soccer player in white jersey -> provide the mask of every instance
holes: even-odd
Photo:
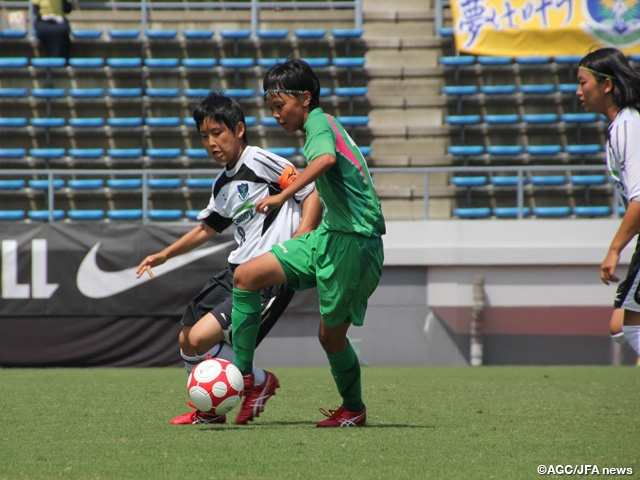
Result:
[[[256,201],[283,190],[297,177],[298,173],[293,164],[281,157],[261,148],[248,145],[243,111],[237,101],[213,91],[194,109],[193,116],[204,147],[211,158],[224,168],[215,179],[209,204],[197,215],[201,223],[162,251],[147,257],[140,263],[137,272],[138,278],[146,272],[153,278],[152,268],[165,263],[168,259],[195,249],[231,225],[235,225],[235,239],[238,246],[228,257],[228,266],[213,276],[188,306],[181,320],[183,327],[179,335],[181,354],[188,372],[199,362],[210,356],[233,361],[233,351],[231,347],[231,323],[233,272],[238,265],[269,250],[273,244],[307,233],[316,228],[322,219],[321,205],[313,184],[302,190],[282,206],[274,215],[264,216],[255,212],[254,205]],[[246,393],[235,423],[244,425],[263,412],[265,402],[274,394],[280,383],[275,375],[254,365],[255,388]],[[289,303],[294,293],[288,285],[278,285],[262,290],[262,311],[259,340],[263,339]],[[211,416],[195,410],[172,419],[171,424],[225,423],[226,416]]]
[[[624,54],[615,48],[602,48],[588,54],[579,62],[577,95],[587,111],[599,113],[609,120],[608,137],[606,145],[606,153],[609,173],[626,205],[626,210],[620,226],[611,243],[607,254],[600,268],[600,278],[606,285],[620,280],[614,273],[622,250],[640,230],[640,74],[632,68]],[[626,277],[618,287],[614,303],[614,308],[624,310],[622,331],[627,342],[640,356],[640,244],[638,242]],[[613,321],[620,312],[614,312]]]

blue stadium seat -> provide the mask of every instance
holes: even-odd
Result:
[[[96,88],[73,88],[69,89],[69,95],[73,98],[100,98],[104,96],[104,88],[94,87]]]
[[[258,65],[259,66],[266,69],[270,68],[278,63],[282,63],[286,59],[282,58],[260,58],[256,60]]]
[[[56,57],[35,57],[31,59],[31,65],[38,68],[61,68],[66,66],[67,62],[66,58]]]
[[[253,67],[255,64],[255,60],[252,58],[223,58],[219,60],[222,67],[236,69]]]
[[[204,148],[185,148],[184,153],[188,158],[195,159],[208,159],[210,158],[208,154]]]
[[[5,128],[22,127],[27,125],[27,119],[22,117],[0,117],[0,128]]]
[[[5,98],[21,98],[26,97],[27,93],[27,88],[0,88],[0,97]]]
[[[180,117],[145,117],[145,124],[150,127],[160,128],[164,128],[175,127],[180,126],[181,122]]]
[[[577,92],[578,84],[576,83],[568,83],[566,84],[559,84],[557,90],[562,93],[575,95],[576,90]]]
[[[142,187],[142,179],[138,178],[119,178],[115,179],[107,179],[107,186],[110,188],[120,190],[125,190],[138,189]]]
[[[24,179],[0,179],[0,190],[19,190],[25,187],[26,183]]]
[[[84,210],[76,209],[72,209],[67,211],[67,216],[72,220],[84,221],[85,220],[100,220],[104,218],[105,214],[104,210],[100,209],[88,209]]]
[[[210,68],[215,67],[217,63],[216,59],[212,58],[182,58],[182,66],[189,68]]]
[[[188,219],[193,220],[197,220],[197,217],[201,210],[187,210],[185,213],[185,215]]]
[[[493,176],[489,179],[491,184],[497,187],[513,187],[518,185],[519,177],[512,175],[507,176]],[[523,183],[527,180],[523,177]]]
[[[329,66],[330,62],[330,61],[328,57],[308,57],[302,59],[307,62],[312,69],[321,68]]]
[[[520,118],[518,114],[490,114],[483,117],[484,121],[489,124],[503,124],[501,125],[510,124],[515,124],[519,122]]]
[[[565,113],[561,115],[561,120],[568,123],[585,123],[594,122],[598,120],[598,114],[596,113],[586,112],[588,113]]]
[[[140,30],[136,29],[111,29],[107,31],[109,35],[112,39],[124,39],[129,40],[138,38],[140,34]]]
[[[0,221],[16,221],[25,219],[25,210],[0,210]]]
[[[76,68],[100,68],[104,66],[104,59],[100,57],[91,57],[87,58],[81,57],[74,57],[69,59],[69,66]]]
[[[365,62],[365,57],[336,57],[332,59],[332,63],[335,67],[348,68],[359,68],[364,66]]]
[[[67,181],[67,186],[72,189],[77,190],[89,190],[96,189],[104,187],[104,179],[71,179]]]
[[[370,146],[360,146],[359,148],[361,152],[362,155],[366,157],[370,155],[371,153],[372,147]]]
[[[542,113],[540,114],[523,114],[522,119],[527,123],[533,123],[537,124],[548,123],[554,123],[558,121],[558,114],[552,113]]]
[[[520,91],[525,94],[549,94],[555,91],[555,84],[530,84],[528,85],[520,85]]]
[[[142,125],[142,117],[124,117],[122,118],[108,118],[107,121],[108,125],[112,127],[137,127]]]
[[[232,30],[221,30],[220,33],[221,37],[225,39],[234,40],[248,39],[251,35],[251,29],[234,29]]]
[[[440,63],[445,66],[449,67],[453,67],[468,66],[475,64],[476,60],[476,57],[472,55],[463,55],[459,56],[444,56],[440,57]]]
[[[142,218],[142,209],[113,209],[107,211],[107,218],[114,220],[138,220]]]
[[[567,181],[566,177],[563,175],[532,175],[529,179],[530,183],[535,186],[556,186],[565,185]]]
[[[104,154],[104,148],[70,148],[68,151],[69,156],[76,159],[94,159],[102,157]]]
[[[173,39],[177,36],[178,30],[176,29],[148,29],[145,31],[147,38],[152,39],[163,39],[161,40]]]
[[[493,210],[493,214],[498,218],[517,218],[519,211],[518,207],[494,207]],[[531,211],[529,207],[522,207],[522,216],[525,217],[530,215]]]
[[[161,98],[174,98],[179,96],[180,92],[179,88],[145,88],[145,94],[150,97]]]
[[[36,190],[49,190],[49,179],[44,179],[42,180],[29,180],[28,183],[29,187]],[[60,189],[65,185],[65,181],[62,179],[53,179],[52,185],[54,190]]]
[[[514,60],[516,64],[523,65],[539,65],[550,64],[552,58],[548,56],[516,56]]]
[[[28,66],[29,61],[27,57],[0,57],[0,68],[20,68]]]
[[[307,40],[312,39],[319,39],[324,38],[327,33],[327,29],[295,29],[294,32],[295,36],[299,39],[303,39]]]
[[[486,185],[487,181],[487,176],[469,176],[463,177],[459,176],[455,176],[450,179],[452,184],[458,187],[476,187]]]
[[[28,121],[33,127],[44,128],[57,128],[65,126],[66,122],[66,118],[59,118],[48,117],[44,118],[32,118]]]
[[[89,118],[69,118],[69,125],[73,127],[80,128],[93,128],[102,127],[104,124],[104,118],[100,117],[93,117]]]
[[[364,31],[362,28],[350,28],[346,29],[332,29],[331,32],[334,38],[349,39],[354,39],[359,38],[363,35]]]
[[[522,151],[522,147],[518,145],[498,146],[487,146],[487,153],[494,155],[519,155]]]
[[[66,96],[66,90],[63,88],[32,88],[31,91],[31,95],[36,98],[62,98]]]
[[[447,151],[451,154],[455,156],[475,156],[480,155],[484,153],[484,146],[478,145],[457,145],[453,146],[449,146]]]
[[[507,84],[509,85],[491,85],[481,86],[480,92],[487,95],[509,95],[515,93],[516,89],[516,85]]]
[[[562,148],[562,145],[529,145],[525,147],[526,153],[533,155],[555,155],[561,152]]]
[[[235,99],[244,98],[251,98],[255,96],[255,90],[251,89],[232,88],[225,90],[225,95]]]
[[[607,181],[607,177],[604,175],[600,175],[597,174],[593,175],[570,175],[570,179],[571,183],[575,185],[586,186],[599,185],[603,184]]]
[[[103,33],[103,30],[97,29],[72,29],[71,32],[72,37],[79,39],[96,39],[101,37]]]
[[[147,148],[146,151],[146,155],[153,159],[171,159],[179,157],[183,151],[179,148]]]
[[[260,118],[260,124],[266,127],[274,127],[279,126],[277,120],[272,117],[262,117],[264,118]]]
[[[564,64],[578,65],[583,56],[581,55],[558,55],[553,57],[553,61],[557,63]]]
[[[109,88],[107,92],[110,97],[119,98],[133,98],[142,96],[142,88]]]
[[[0,38],[10,38],[15,39],[20,38],[24,38],[27,36],[28,32],[27,30],[19,29],[8,29],[4,30],[0,30]]]
[[[335,95],[341,97],[353,97],[366,96],[368,89],[367,87],[337,87],[333,89]]]
[[[464,207],[462,208],[455,208],[453,211],[454,215],[462,219],[471,219],[486,218],[490,217],[491,213],[491,209],[487,207]]]
[[[245,123],[247,127],[252,127],[256,125],[257,124],[257,120],[255,116],[248,116],[246,117],[245,118]]]
[[[182,31],[184,38],[190,40],[200,40],[211,39],[215,32],[211,29],[187,29]]]
[[[30,155],[35,158],[50,159],[58,159],[63,158],[66,152],[64,148],[33,148],[29,150]]]
[[[184,117],[183,119],[183,123],[187,126],[194,127],[192,126],[196,126],[196,123],[193,117]]]
[[[178,67],[179,63],[179,58],[145,58],[144,65],[150,68],[174,68]]]
[[[441,27],[437,29],[437,32],[438,36],[446,38],[454,37],[454,29],[451,27]]]
[[[601,144],[578,144],[576,145],[569,145],[565,146],[565,151],[570,154],[579,155],[593,154],[597,153],[602,152],[603,148]]]
[[[354,126],[352,127],[361,126],[367,126],[369,122],[369,116],[340,116],[336,119],[345,127]]]
[[[536,217],[547,218],[557,218],[566,217],[571,214],[571,208],[568,206],[552,206],[548,207],[534,207],[533,212]]]
[[[481,119],[480,115],[448,115],[444,117],[446,123],[452,125],[474,125],[479,124]]]
[[[511,57],[495,56],[485,56],[481,55],[476,57],[476,62],[481,65],[486,66],[501,66],[510,65],[513,60]]]
[[[277,155],[287,158],[289,158],[295,155],[297,149],[294,147],[283,147],[279,148],[276,147],[272,148],[268,148],[268,152],[269,151]]]
[[[182,184],[182,178],[150,178],[147,182],[148,188],[159,189],[172,189],[180,187]]]
[[[107,150],[107,154],[112,158],[117,159],[124,159],[137,158],[142,156],[143,152],[141,148],[114,148]]]
[[[183,215],[183,211],[178,209],[150,209],[147,213],[149,219],[154,220],[158,220],[162,221],[163,220],[167,221],[180,219]]]
[[[136,68],[142,66],[142,59],[137,57],[132,58],[107,58],[107,65],[112,68]]]
[[[49,221],[49,210],[29,210],[27,214],[29,219],[39,221]],[[64,218],[65,214],[64,210],[53,210],[53,220],[60,220]]]
[[[26,148],[0,148],[0,158],[4,159],[15,158],[23,158],[26,154]]]
[[[210,91],[210,89],[204,88],[187,88],[183,90],[183,92],[184,96],[188,98],[203,98],[207,96]]]
[[[187,187],[192,188],[202,188],[211,189],[215,178],[187,178],[184,182]]]
[[[577,206],[573,208],[573,213],[578,217],[604,217],[609,216],[613,213],[611,207],[607,206]]]
[[[289,34],[289,30],[285,29],[274,29],[270,30],[262,29],[257,30],[257,36],[261,39],[282,39],[286,38]]]
[[[457,96],[466,95],[475,95],[478,91],[478,87],[475,85],[447,85],[443,87],[443,92],[447,95]]]

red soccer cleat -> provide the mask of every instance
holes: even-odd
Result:
[[[222,424],[226,423],[226,415],[212,415],[201,412],[197,410],[193,410],[193,411],[180,415],[174,418],[170,423],[173,425],[200,424]],[[190,406],[194,405],[189,404]]]
[[[236,419],[236,424],[243,425],[251,421],[260,415],[264,410],[264,406],[269,398],[275,394],[275,390],[279,387],[279,382],[276,376],[272,372],[265,371],[266,377],[264,383],[258,386],[255,386],[251,392],[245,395],[240,411]]]
[[[244,395],[245,397],[251,394],[255,384],[255,375],[252,373],[247,375],[243,375],[244,385]]]
[[[364,426],[366,421],[366,406],[361,412],[354,412],[347,410],[342,406],[337,410],[331,410],[327,411],[320,407],[320,412],[329,418],[316,424],[316,427],[351,427]]]

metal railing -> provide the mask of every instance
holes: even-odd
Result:
[[[324,1],[313,2],[297,1],[269,2],[257,0],[230,2],[199,2],[195,1],[179,2],[154,2],[150,0],[141,0],[137,2],[128,1],[108,2],[74,2],[80,10],[141,10],[141,29],[142,39],[146,38],[146,33],[150,10],[181,10],[185,9],[202,10],[222,10],[229,9],[250,11],[251,27],[252,35],[255,37],[259,28],[260,20],[260,12],[264,10],[274,10],[281,11],[299,9],[354,9],[354,28],[359,29],[363,26],[363,11],[362,0],[340,1]],[[28,11],[28,23],[27,28],[29,37],[33,39],[33,17],[30,0],[21,1],[0,1],[0,8],[9,9],[24,9]]]
[[[518,219],[523,219],[526,174],[537,172],[566,172],[571,171],[608,173],[606,165],[548,165],[532,166],[521,166],[439,167],[405,168],[369,168],[374,180],[377,173],[396,173],[418,175],[423,177],[423,195],[424,219],[429,219],[429,201],[430,197],[429,184],[430,175],[438,173],[473,175],[492,173],[507,173],[518,177],[518,182],[516,188],[516,206],[518,210]],[[40,172],[20,169],[12,170],[3,170],[0,177],[13,176],[31,176],[35,174],[47,177],[48,182],[47,201],[50,222],[54,222],[55,199],[54,180],[58,177],[81,176],[115,176],[138,177],[142,179],[140,195],[141,195],[142,222],[146,224],[149,220],[149,188],[147,182],[150,176],[157,176],[168,175],[174,177],[193,175],[206,175],[210,177],[218,173],[219,169],[179,169],[174,169],[51,169]],[[611,216],[618,216],[618,207],[622,204],[616,193],[612,188],[611,201]]]

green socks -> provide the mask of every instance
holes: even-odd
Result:
[[[243,375],[247,375],[253,373],[252,366],[261,316],[261,293],[242,290],[233,288],[232,317],[232,338],[234,353],[234,359],[233,364],[240,370]]]
[[[343,407],[350,411],[359,412],[365,407],[362,401],[361,382],[361,373],[359,360],[350,342],[346,349],[341,352],[334,354],[327,354],[332,374],[336,383],[339,393],[343,399]]]

